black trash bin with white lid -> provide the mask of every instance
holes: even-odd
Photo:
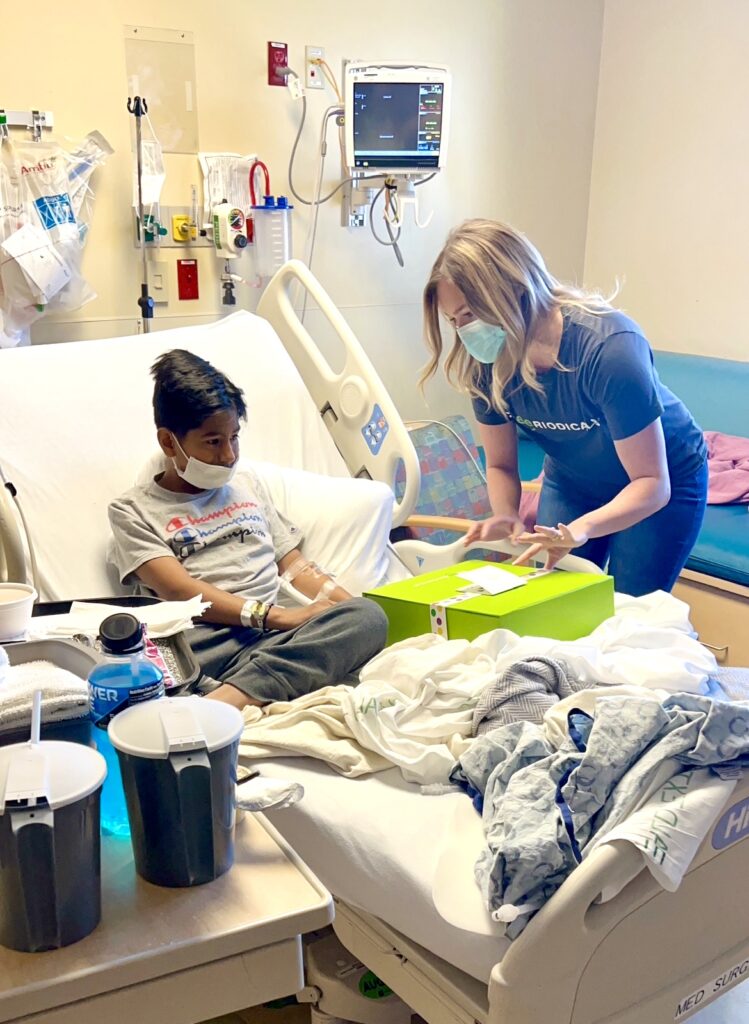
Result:
[[[157,885],[174,887],[199,885],[213,880],[232,867],[234,852],[235,794],[239,739],[245,722],[239,710],[227,704],[194,696],[155,699],[129,708],[113,718],[108,728],[110,740],[118,753],[128,813],[136,870],[144,879]]]
[[[40,952],[60,948],[84,938],[95,929],[101,919],[101,876],[100,795],[107,768],[103,757],[93,749],[77,743],[44,740],[0,747],[0,944],[22,952]]]

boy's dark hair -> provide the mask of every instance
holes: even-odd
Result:
[[[247,411],[242,390],[235,385],[222,373],[201,357],[183,349],[175,349],[161,355],[151,367],[151,374],[154,380],[153,407],[156,426],[166,428],[181,437],[189,431],[197,428],[211,415],[221,410],[234,409],[239,419],[245,420]]]

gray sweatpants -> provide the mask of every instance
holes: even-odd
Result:
[[[264,702],[286,701],[329,685],[358,683],[358,672],[364,664],[383,649],[387,634],[387,618],[379,606],[366,598],[353,598],[336,605],[291,631],[265,633],[251,628],[205,624],[198,624],[187,634],[191,647],[205,675],[238,688],[249,696]]]

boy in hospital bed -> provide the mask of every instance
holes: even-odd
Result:
[[[199,594],[212,605],[187,636],[203,672],[217,683],[206,696],[238,706],[291,699],[326,685],[358,682],[358,670],[385,646],[387,621],[379,606],[365,599],[353,597],[301,554],[301,532],[277,511],[261,479],[251,470],[237,471],[240,420],[247,419],[243,392],[208,362],[185,350],[174,350],[159,357],[151,371],[155,382],[153,407],[159,445],[166,458],[166,469],[144,485],[132,488],[108,507],[114,542],[110,555],[124,584],[135,584],[139,592],[171,600],[184,600]],[[303,608],[285,609],[275,604],[282,575],[313,602]]]

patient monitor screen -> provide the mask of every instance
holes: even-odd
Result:
[[[353,113],[354,166],[358,168],[423,168],[438,167],[441,140],[444,88],[443,83],[404,83],[358,82],[354,84]]]

